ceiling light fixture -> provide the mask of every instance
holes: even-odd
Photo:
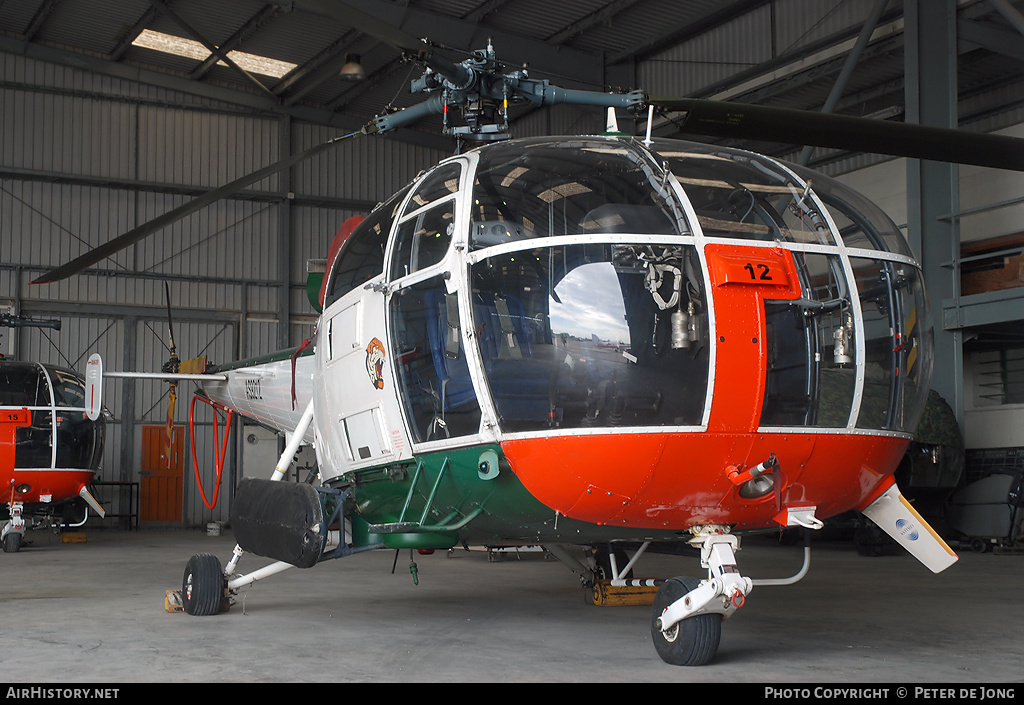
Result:
[[[363,80],[366,76],[365,70],[360,62],[360,55],[356,54],[346,54],[346,62],[340,70],[339,75],[343,80],[356,81]]]

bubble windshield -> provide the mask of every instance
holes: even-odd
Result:
[[[397,286],[391,299],[394,342],[403,352],[397,365],[416,441],[475,434],[485,421],[480,406],[491,405],[503,432],[632,427],[700,427],[717,400],[713,385],[730,370],[714,367],[720,317],[748,318],[761,328],[758,365],[764,365],[763,388],[750,390],[751,398],[761,400],[760,428],[857,428],[912,432],[925,401],[932,360],[923,285],[902,235],[883,213],[858,195],[826,177],[747,152],[659,139],[649,149],[637,141],[595,137],[516,140],[481,147],[465,176],[472,191],[452,220],[469,228],[451,247],[468,246],[468,277],[455,287],[446,264]],[[715,308],[720,284],[713,284],[706,251],[724,245],[752,252],[774,252],[793,274],[785,292],[769,292],[742,309]],[[484,378],[474,382],[472,359]]]

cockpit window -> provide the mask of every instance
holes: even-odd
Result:
[[[39,368],[33,365],[19,364],[6,364],[0,363],[0,406],[50,406],[50,400],[46,377]]]
[[[902,233],[889,217],[875,204],[857,192],[836,180],[795,165],[789,165],[811,183],[814,191],[826,205],[837,227],[844,245],[851,248],[860,248],[895,253],[909,257],[913,255]]]
[[[857,428],[913,432],[925,405],[931,366],[931,345],[926,323],[926,302],[918,268],[910,264],[890,260],[850,257],[854,280],[848,281],[838,255],[793,253],[803,295],[794,301],[766,301],[766,383],[761,426],[785,426],[847,427],[855,410]],[[858,401],[855,394],[857,368],[863,369],[863,391]],[[855,301],[859,302],[859,326],[856,320]]]
[[[533,144],[496,145],[481,153],[474,189],[471,216],[470,247],[479,248],[542,237],[583,234],[634,233],[675,235],[688,232],[680,210],[662,171],[637,149],[619,143],[582,139],[573,142],[536,140]]]
[[[654,144],[658,154],[667,160],[672,173],[685,191],[696,212],[698,223],[706,236],[737,238],[745,240],[835,244],[830,228],[822,216],[807,184],[801,182],[774,162],[755,154],[680,142],[661,140]]]
[[[839,257],[834,255],[794,252],[794,262],[803,295],[795,301],[766,301],[766,371],[765,394],[760,422],[762,426],[786,426],[847,427],[853,407],[857,368],[855,332],[850,288]]]
[[[84,407],[85,392],[84,387],[84,381],[70,370],[51,368],[51,375],[54,385],[54,401],[57,406],[74,407],[80,408]]]
[[[393,221],[408,189],[404,188],[377,208],[355,228],[346,241],[331,272],[331,276],[324,302],[325,308],[350,291],[383,272],[385,257],[385,250]]]
[[[708,381],[709,353],[706,300],[695,249],[688,246],[656,246],[598,243],[524,250],[492,256],[471,267],[473,327],[494,405],[504,431],[532,431],[557,428],[696,425],[701,423]]]
[[[440,166],[431,173],[419,184],[406,206],[398,227],[391,257],[390,279],[396,280],[439,262],[446,254],[454,233],[456,200],[462,166],[456,162]]]
[[[931,365],[931,347],[927,325],[927,305],[918,269],[901,263],[851,257],[864,320],[865,352],[865,380],[863,400],[857,426],[863,428],[879,428],[912,432],[916,427],[927,399],[928,389],[921,381],[930,379]]]
[[[471,378],[461,329],[457,296],[446,291],[444,275],[440,275],[398,289],[390,298],[390,312],[392,336],[391,349],[396,351],[395,367],[401,398],[413,439],[418,443],[477,433],[480,421],[480,409]]]

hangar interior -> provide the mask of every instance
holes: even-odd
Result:
[[[301,345],[318,320],[305,291],[308,270],[325,257],[333,236],[347,217],[367,212],[456,148],[436,114],[395,132],[337,146],[239,189],[57,284],[31,284],[38,275],[249,173],[364,125],[375,116],[421,102],[409,89],[416,67],[378,35],[389,27],[423,36],[458,57],[491,44],[502,60],[563,87],[594,91],[627,90],[873,117],[1024,138],[1024,2],[1007,0],[586,0],[552,4],[535,0],[220,0],[0,0],[0,315],[61,325],[0,327],[0,354],[82,370],[90,354],[99,353],[111,369],[157,370],[169,357],[168,311],[172,311],[174,345],[182,360],[202,354],[220,363]],[[967,481],[997,467],[1024,468],[1024,175],[1019,171],[761,141],[719,139],[723,143],[803,163],[851,185],[878,203],[903,230],[924,266],[937,345],[933,387],[953,410],[962,432]],[[274,434],[236,420],[223,471],[222,500],[211,508],[203,496],[215,486],[213,415],[200,410],[194,441],[186,428],[188,394],[178,397],[176,476],[164,478],[153,455],[168,413],[167,383],[116,379],[105,384],[107,432],[98,492],[110,516],[92,524],[202,527],[227,518],[233,484],[239,477],[269,475],[282,444]],[[605,126],[603,109],[559,104],[541,109],[515,106],[510,117],[513,135],[600,133]],[[656,136],[714,140],[680,133],[671,115],[657,117],[651,129]],[[620,115],[620,128],[643,134],[645,116]],[[199,468],[197,485],[191,462],[193,445]]]

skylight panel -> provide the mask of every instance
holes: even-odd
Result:
[[[212,53],[200,42],[193,40],[146,29],[132,42],[135,46],[204,62]],[[280,78],[295,68],[296,64],[238,51],[230,51],[227,56],[243,70],[251,73]],[[226,65],[223,61],[218,60],[217,64]]]

